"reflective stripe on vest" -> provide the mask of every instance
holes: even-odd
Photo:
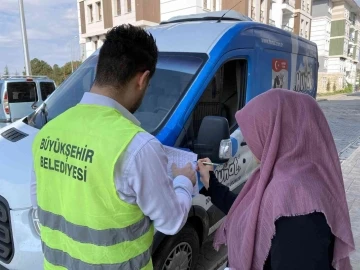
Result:
[[[141,269],[143,270],[152,269],[151,263],[152,265],[150,250],[147,251],[130,260],[123,263],[113,264],[106,264],[98,265],[86,263],[79,260],[73,258],[66,253],[62,251],[49,248],[42,242],[43,253],[44,251],[45,260],[49,263],[53,265],[65,267],[66,269],[79,270],[134,270]],[[46,262],[45,264],[45,270],[46,268]]]
[[[85,226],[81,226],[73,224],[65,220],[64,217],[45,211],[38,207],[39,220],[42,226],[45,226],[53,230],[57,230],[62,232],[74,240],[83,243],[88,243],[100,246],[106,246],[115,245],[121,243],[125,241],[132,241],[140,237],[149,231],[151,227],[151,223],[149,218],[145,217],[138,222],[125,228],[112,229],[100,230],[95,230]]]
[[[121,200],[117,193],[114,181],[114,172],[117,161],[132,139],[141,129],[124,117],[115,109],[103,106],[82,104],[74,107],[52,120],[40,130],[35,139],[33,145],[34,165],[37,181],[37,195],[41,237],[45,257],[44,268],[49,270],[78,269],[152,269],[151,256],[151,249],[154,233],[154,228],[149,218],[144,215],[138,206]]]

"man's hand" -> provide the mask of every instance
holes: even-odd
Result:
[[[178,168],[176,164],[172,164],[172,169],[173,177],[175,178],[178,176],[182,175],[186,177],[191,180],[191,181],[194,187],[196,183],[196,176],[195,171],[191,163],[188,163],[185,167],[181,168]]]

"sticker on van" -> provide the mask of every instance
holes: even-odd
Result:
[[[295,91],[304,93],[312,95],[315,91],[314,70],[315,71],[316,66],[313,59],[309,57],[303,56],[299,56],[298,59],[298,65],[296,75],[296,81],[295,86],[293,90]]]
[[[272,62],[272,84],[273,88],[287,88],[288,82],[288,64],[287,60],[281,59],[273,59]]]

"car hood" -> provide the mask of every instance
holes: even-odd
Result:
[[[32,168],[32,143],[34,138],[38,131],[39,130],[29,126],[20,120],[1,129],[0,130],[0,195],[7,200],[11,209],[22,209],[31,207],[30,192],[30,183]],[[13,132],[19,131],[25,134],[25,137],[15,142],[10,141],[4,137],[4,132],[8,131],[14,128]]]

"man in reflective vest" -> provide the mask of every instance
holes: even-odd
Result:
[[[184,168],[173,168],[174,180],[170,178],[167,171],[167,158],[159,141],[140,127],[139,123],[132,114],[138,109],[150,80],[155,71],[158,55],[158,50],[152,35],[141,28],[128,25],[116,26],[106,34],[106,38],[99,54],[95,80],[90,93],[85,93],[80,103],[49,122],[40,130],[33,143],[34,171],[32,179],[32,187],[36,186],[37,206],[41,227],[40,231],[44,256],[44,269],[81,269],[85,270],[100,269],[152,269],[151,248],[155,228],[165,234],[176,234],[185,224],[190,207],[196,176],[190,164]]]

